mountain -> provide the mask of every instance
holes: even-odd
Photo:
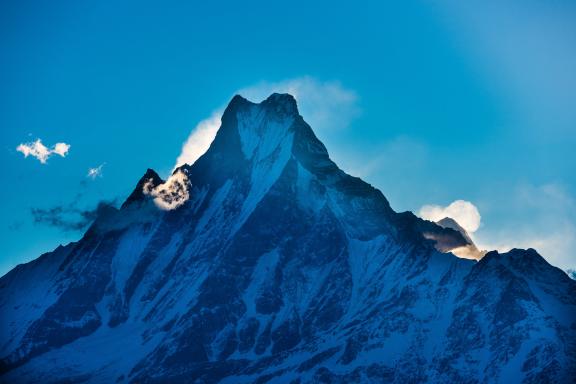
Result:
[[[446,217],[436,222],[440,227],[452,229],[456,231],[461,234],[465,241],[465,245],[455,248],[449,249],[449,251],[460,257],[469,259],[480,260],[486,253],[486,251],[480,251],[475,244],[465,229],[461,226],[453,219],[449,217]],[[443,251],[438,246],[436,247]]]
[[[448,383],[570,382],[576,376],[576,284],[564,272],[548,264],[536,251],[516,249],[506,253],[489,252],[478,261],[458,258],[449,251],[469,244],[462,232],[420,219],[410,212],[396,213],[382,193],[367,183],[340,170],[298,112],[295,100],[289,95],[274,94],[258,105],[235,95],[223,114],[221,127],[207,152],[192,165],[182,165],[166,181],[149,169],[121,208],[104,211],[79,241],[57,249],[15,269],[0,279],[0,382],[7,383],[289,383],[423,382]]]

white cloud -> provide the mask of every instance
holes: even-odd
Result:
[[[41,163],[45,164],[47,160],[51,153],[51,152],[47,147],[43,145],[40,139],[37,139],[37,141],[28,143],[21,144],[15,149],[24,154],[25,158],[26,158],[30,155],[38,159]]]
[[[19,152],[23,153],[26,159],[29,156],[35,157],[37,159],[44,165],[50,157],[54,154],[64,157],[67,155],[71,145],[64,143],[56,143],[51,149],[47,147],[42,143],[41,139],[37,139],[35,142],[22,143],[15,149]]]
[[[54,147],[53,148],[52,152],[61,156],[64,157],[66,156],[69,150],[70,146],[69,144],[63,143],[56,143]]]
[[[216,134],[220,126],[223,109],[216,110],[211,116],[197,124],[182,147],[181,153],[177,159],[175,168],[187,163],[188,164],[192,164],[208,149]]]
[[[310,77],[303,77],[277,82],[262,82],[252,86],[241,89],[235,92],[254,102],[260,102],[273,93],[289,93],[297,100],[300,113],[316,132],[320,132],[324,130],[334,130],[346,128],[351,120],[359,114],[359,109],[357,105],[357,96],[355,92],[344,88],[337,82],[322,82]],[[185,163],[192,164],[208,149],[218,130],[224,106],[214,111],[210,117],[197,124],[182,147],[181,153],[176,162],[175,168]]]
[[[152,196],[157,207],[164,210],[172,210],[184,204],[189,198],[188,186],[189,184],[188,178],[186,174],[180,170],[172,174],[164,183],[157,186],[153,185],[151,180],[143,185],[143,193]]]
[[[470,234],[476,232],[480,226],[481,222],[481,216],[476,206],[469,201],[457,200],[445,207],[437,205],[424,205],[419,211],[419,216],[427,220],[436,222],[446,217],[452,218]]]
[[[106,163],[103,163],[96,167],[88,169],[87,177],[91,178],[93,180],[97,178],[98,177],[102,177],[102,169],[105,164]]]

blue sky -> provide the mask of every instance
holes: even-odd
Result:
[[[45,221],[46,211],[60,206],[73,222],[102,201],[122,201],[149,166],[168,176],[188,137],[201,122],[218,112],[239,89],[256,99],[269,90],[296,89],[301,109],[340,166],[381,189],[396,210],[419,210],[426,205],[445,207],[456,200],[470,201],[482,217],[473,237],[483,247],[504,249],[512,246],[535,247],[552,263],[563,268],[576,267],[576,154],[576,4],[572,1],[421,1],[352,3],[346,6],[328,2],[231,2],[5,1],[0,6],[0,160],[5,183],[0,190],[0,239],[2,243],[0,273],[82,235],[81,231]],[[54,154],[44,164],[15,150],[18,145],[39,139],[49,148],[59,142],[71,145],[65,157]],[[92,179],[86,173],[102,164],[101,175]]]

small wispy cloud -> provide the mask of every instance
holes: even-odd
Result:
[[[273,93],[289,93],[297,100],[300,113],[316,132],[322,132],[328,130],[336,130],[346,128],[352,120],[358,115],[360,111],[357,105],[358,97],[354,91],[344,88],[340,83],[335,81],[323,82],[311,77],[301,77],[277,82],[262,82],[233,92],[255,102],[260,102]],[[213,112],[211,116],[197,124],[182,147],[181,153],[177,159],[175,168],[186,163],[193,164],[209,147],[214,138],[221,123],[221,116],[226,106],[222,106]]]
[[[99,177],[102,177],[102,170],[105,163],[103,163],[98,166],[93,168],[89,168],[87,173],[87,177],[92,179],[93,180],[94,180]]]
[[[254,102],[260,102],[273,93],[289,93],[297,100],[300,113],[316,132],[327,130],[333,131],[346,128],[354,118],[361,114],[358,105],[358,96],[355,91],[343,87],[339,81],[321,81],[309,76],[303,77],[276,82],[262,82],[246,88],[240,89],[237,93]]]
[[[481,216],[476,206],[471,202],[463,200],[456,200],[447,206],[433,205],[425,205],[420,208],[419,212],[419,216],[427,220],[436,222],[447,217],[452,218],[470,234],[476,232],[480,226],[481,222]]]
[[[192,164],[207,150],[214,139],[221,124],[221,119],[224,109],[222,108],[216,111],[208,118],[198,123],[189,136],[183,146],[180,154],[177,159],[175,168],[185,164]]]
[[[24,222],[19,220],[17,220],[8,225],[8,230],[15,232],[19,231],[22,227],[24,224]]]
[[[60,155],[61,157],[65,157],[69,151],[70,145],[65,143],[56,143],[53,148],[52,151],[52,153]]]
[[[68,205],[55,206],[47,209],[39,208],[32,208],[31,212],[35,224],[42,224],[57,228],[66,232],[83,230],[87,227],[103,212],[113,206],[118,202],[114,201],[101,201],[93,209],[82,209],[77,207],[75,203]]]
[[[19,152],[23,153],[24,157],[32,156],[33,157],[40,161],[40,163],[45,164],[50,157],[55,154],[65,158],[68,153],[70,148],[69,144],[61,142],[56,144],[50,148],[45,146],[40,139],[38,139],[33,142],[23,143],[19,144],[16,149]]]

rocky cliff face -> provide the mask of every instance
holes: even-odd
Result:
[[[478,262],[455,257],[447,251],[468,245],[461,232],[421,220],[409,212],[395,213],[382,193],[360,179],[345,174],[330,159],[325,148],[299,114],[292,96],[274,94],[258,105],[236,96],[223,114],[221,127],[208,152],[192,165],[181,166],[165,181],[149,169],[121,208],[102,213],[80,241],[58,249],[12,271],[0,279],[0,333],[1,383],[219,382],[238,383],[463,382],[569,382],[576,374],[576,283],[532,250],[514,250],[503,255],[492,251]]]

